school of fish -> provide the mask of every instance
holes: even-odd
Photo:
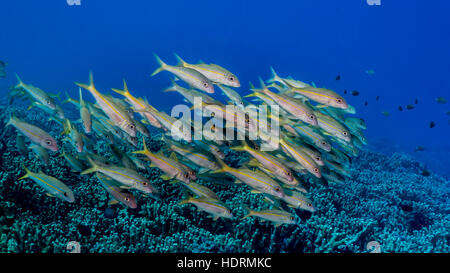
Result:
[[[182,190],[186,198],[178,204],[192,204],[215,220],[222,218],[234,218],[232,210],[210,189],[201,183],[205,181],[215,183],[236,183],[252,193],[262,195],[271,209],[254,210],[243,205],[248,213],[244,218],[253,217],[279,225],[296,223],[296,216],[287,207],[315,212],[313,201],[309,199],[306,185],[337,183],[344,183],[346,178],[350,176],[349,165],[360,149],[367,144],[363,131],[367,128],[364,119],[349,116],[356,113],[355,108],[348,104],[345,99],[334,91],[288,77],[281,77],[271,68],[271,77],[266,81],[260,78],[257,87],[250,83],[250,89],[244,97],[242,91],[236,90],[242,86],[237,76],[219,65],[203,63],[190,64],[177,55],[178,65],[168,65],[155,55],[159,66],[150,76],[154,76],[164,71],[170,72],[172,85],[163,92],[178,92],[192,111],[198,114],[198,109],[209,110],[200,113],[202,122],[210,117],[216,119],[221,118],[226,124],[212,124],[209,119],[204,125],[211,124],[200,139],[193,136],[194,122],[175,118],[151,105],[147,99],[133,96],[124,79],[122,89],[112,88],[120,97],[115,97],[100,91],[95,87],[92,72],[87,83],[76,82],[79,100],[72,98],[66,93],[67,99],[58,104],[59,95],[54,95],[23,81],[17,76],[18,83],[10,92],[10,98],[28,99],[31,106],[44,111],[52,122],[60,126],[64,138],[60,144],[44,130],[17,116],[13,112],[7,124],[17,129],[16,146],[22,156],[31,149],[46,166],[52,153],[62,157],[70,168],[81,175],[95,175],[99,183],[111,197],[109,204],[120,203],[132,209],[137,207],[135,196],[136,192],[157,197],[158,189],[142,173],[154,168],[159,169],[163,180]],[[46,175],[41,171],[34,173],[31,166],[24,166],[25,174],[18,179],[30,179],[43,188],[48,196],[59,198],[68,202],[76,202],[76,197],[70,188],[57,178]],[[231,167],[224,162],[227,149],[248,155],[249,160],[238,168]],[[151,137],[150,126],[159,134],[165,145],[156,153],[147,148],[146,138]],[[70,120],[65,117],[62,104],[72,103],[79,111],[79,120]],[[95,148],[99,143],[110,147],[115,160],[98,155]],[[261,106],[271,106],[266,120],[255,114]],[[225,103],[214,97],[219,89],[227,99]],[[121,145],[132,145],[134,152],[128,153],[121,149]],[[220,138],[218,133],[235,135],[234,139]],[[84,100],[89,93],[95,102]],[[239,127],[238,119],[243,119],[244,127]],[[136,150],[142,140],[144,150]],[[279,130],[269,130],[275,128],[273,121],[277,122]],[[201,105],[195,105],[196,99],[201,99]],[[266,145],[272,149],[262,149]],[[252,139],[250,133],[256,133]]]

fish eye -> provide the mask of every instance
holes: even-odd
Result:
[[[318,168],[314,168],[314,172],[317,173],[319,172],[319,169]]]
[[[136,128],[135,127],[134,125],[130,124],[129,128],[132,129]]]
[[[231,81],[234,81],[234,77],[230,76],[232,77],[229,77],[230,82]]]
[[[53,143],[49,140],[48,139],[45,143],[48,145],[51,145]]]
[[[322,142],[322,145],[326,145],[326,142]]]
[[[65,192],[62,194],[66,197],[68,197],[67,193]]]
[[[50,102],[52,101],[48,100],[45,102],[49,105],[52,103]]]
[[[279,189],[281,188],[277,187],[275,189],[276,192],[279,192],[281,190]]]
[[[317,162],[318,161],[321,161],[321,158],[320,157],[316,157]]]
[[[290,220],[294,220],[294,217],[292,216],[289,217]]]
[[[315,119],[315,116],[314,115],[310,115],[310,119],[313,120]]]
[[[340,98],[339,97],[336,101],[340,104],[342,103],[342,99]]]
[[[127,197],[125,197],[124,200],[128,202],[130,199]]]
[[[287,172],[286,175],[291,176],[293,174],[291,172]]]
[[[312,204],[310,203],[306,204],[309,206],[307,207],[312,207]]]
[[[144,185],[142,186],[147,186],[149,184],[146,182],[141,183]]]
[[[346,136],[349,134],[347,132],[343,132],[343,135]]]
[[[189,174],[187,173],[183,176],[186,178],[190,177],[189,176]]]
[[[203,85],[204,87],[208,87],[210,85],[206,82],[204,82]]]
[[[196,173],[194,171],[190,171],[189,173],[190,175],[194,175]]]

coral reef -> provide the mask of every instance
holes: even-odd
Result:
[[[214,221],[196,210],[194,206],[177,206],[178,201],[184,197],[180,186],[162,181],[158,170],[154,168],[142,173],[161,191],[160,200],[136,193],[138,208],[133,210],[119,205],[108,206],[108,195],[94,177],[73,172],[53,153],[48,167],[44,165],[30,153],[26,159],[15,150],[15,130],[3,127],[11,112],[11,108],[1,107],[0,123],[2,134],[0,149],[0,252],[34,252],[55,253],[70,252],[67,246],[70,241],[79,242],[82,253],[114,252],[120,253],[177,252],[218,252],[222,253],[241,252],[269,253],[330,252],[368,252],[367,244],[372,241],[379,242],[382,252],[450,252],[450,181],[435,174],[423,175],[424,166],[410,157],[399,153],[388,156],[369,151],[362,151],[359,157],[353,160],[350,178],[343,184],[332,184],[328,187],[317,185],[309,188],[309,195],[317,211],[313,213],[291,209],[299,218],[298,225],[285,225],[277,228],[272,224],[251,218],[240,221],[244,214],[243,203],[255,208],[268,208],[261,195],[252,194],[241,185],[230,184],[226,185],[206,183],[232,210],[235,220],[221,219]],[[46,196],[43,190],[29,180],[17,180],[24,172],[21,166],[22,161],[36,172],[40,168],[47,173],[60,179],[73,189],[76,196],[76,203],[69,203]],[[27,120],[45,128],[60,139],[60,131],[46,121],[45,114],[32,110],[27,112],[16,111],[18,115],[26,116]],[[227,163],[235,166],[242,161],[242,154],[229,151],[227,155]],[[149,140],[149,147],[156,151],[161,144],[161,140]],[[112,157],[108,147],[99,145],[101,154],[107,157]]]

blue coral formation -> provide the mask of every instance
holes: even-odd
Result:
[[[153,168],[144,174],[160,191],[160,198],[156,199],[139,194],[135,196],[139,207],[133,210],[120,205],[108,205],[108,196],[94,176],[82,176],[73,171],[57,156],[50,157],[50,163],[47,167],[30,153],[25,157],[15,150],[15,131],[4,125],[12,110],[8,107],[1,107],[0,134],[0,252],[21,253],[39,252],[48,253],[62,253],[71,251],[68,243],[74,241],[80,244],[82,253],[127,253],[172,252],[197,253],[207,252],[230,253],[242,252],[255,253],[277,253],[330,252],[349,253],[374,251],[368,246],[370,242],[378,242],[381,252],[450,252],[450,181],[436,174],[423,171],[425,167],[410,157],[399,153],[389,156],[366,150],[353,160],[350,178],[346,179],[344,184],[316,185],[309,187],[308,197],[313,200],[316,212],[288,209],[298,216],[298,224],[276,227],[272,224],[251,218],[239,221],[245,214],[244,203],[254,208],[269,208],[262,196],[242,190],[242,185],[202,183],[216,192],[235,215],[234,220],[222,219],[215,221],[206,217],[206,213],[197,211],[193,206],[180,206],[176,203],[184,197],[180,186],[161,181],[159,169]],[[23,162],[37,170],[41,169],[48,174],[58,178],[72,188],[76,196],[76,203],[69,203],[46,196],[40,187],[28,180],[17,180],[24,172],[21,166]],[[59,126],[54,126],[43,113],[34,110],[28,111],[14,110],[18,114],[61,139]],[[246,159],[242,153],[227,151],[226,163],[236,167]],[[149,139],[149,149],[158,150],[162,142],[156,139]],[[99,153],[107,157],[113,157],[106,145],[99,145]]]

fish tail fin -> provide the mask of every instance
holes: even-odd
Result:
[[[240,219],[241,221],[247,218],[252,216],[254,213],[255,212],[248,207],[249,206],[243,205],[243,208],[248,212],[245,216]]]
[[[187,64],[180,56],[175,53],[174,54],[178,62],[177,66],[178,65],[179,66],[183,66],[184,68]]]
[[[212,173],[220,173],[225,172],[232,169],[232,168],[227,165],[226,164],[223,160],[216,156],[216,160],[220,167],[219,169],[209,172]]]
[[[63,104],[68,103],[73,101],[73,100],[69,95],[66,90],[65,93],[65,94],[67,98],[66,100],[62,101]]]
[[[142,139],[143,145],[143,150],[139,151],[137,151],[131,152],[134,154],[145,154],[150,153],[150,152],[147,147],[144,136]]]
[[[17,73],[15,75],[18,82],[18,83],[15,87],[15,88],[19,88],[24,86],[24,84],[22,80],[20,78]]]
[[[112,88],[112,92],[113,91],[121,95],[126,97],[130,93],[127,86],[125,79],[123,79],[123,83],[124,87],[123,90]]]
[[[176,84],[175,80],[171,78],[170,80],[171,80],[172,85],[164,90],[162,91],[164,92],[168,92],[177,91],[179,86],[180,85]]]
[[[241,145],[239,146],[232,147],[229,149],[236,151],[246,151],[250,148],[246,141],[244,139],[242,142],[241,140]]]
[[[18,179],[19,180],[21,180],[29,177],[31,172],[30,170],[26,168],[26,167],[22,162],[22,166],[26,172],[26,174]]]
[[[277,75],[277,74],[272,66],[270,67],[271,73],[271,78],[270,78],[266,81],[269,83],[277,82],[277,81],[279,82],[283,80]]]
[[[15,114],[13,111],[10,115],[10,117],[7,123],[6,123],[5,127],[11,125],[13,125],[13,118],[15,118]]]
[[[155,55],[154,53],[154,55],[156,59],[156,60],[160,66],[160,67],[155,70],[151,75],[152,76],[153,76],[159,73],[164,70],[169,66],[163,62],[156,53]]]
[[[82,172],[81,171],[81,175],[83,175],[91,173],[98,171],[98,165],[88,156],[86,156],[86,157],[88,161],[90,165],[91,163],[91,168],[88,169]]]
[[[95,90],[95,86],[94,84],[92,71],[90,71],[89,74],[89,85],[76,82],[74,83],[77,85],[80,87],[81,87],[87,90],[91,91]]]
[[[189,203],[194,199],[192,196],[187,195],[187,198],[182,200],[179,202],[178,201],[178,205],[181,205]]]

